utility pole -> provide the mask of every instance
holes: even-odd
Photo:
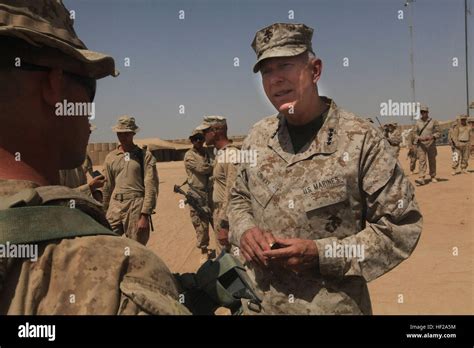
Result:
[[[414,36],[413,13],[413,4],[415,0],[406,0],[405,5],[408,9],[409,19],[409,23],[410,45],[410,53],[411,75],[411,79],[412,99],[413,105],[416,105],[415,79],[414,64]],[[414,120],[415,116],[413,116],[412,119],[414,123]]]
[[[469,71],[468,50],[468,34],[467,19],[468,13],[467,0],[464,0],[465,4],[465,60],[466,68],[465,66],[466,74],[466,107],[468,118],[470,115],[470,109],[469,88]]]

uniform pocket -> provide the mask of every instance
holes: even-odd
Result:
[[[351,214],[350,205],[348,200],[347,189],[345,185],[306,194],[303,198],[303,204],[307,219],[313,231],[317,233],[316,238],[322,238],[330,236],[344,236],[352,233],[344,233],[341,225],[349,223]],[[333,233],[338,232],[337,235]]]

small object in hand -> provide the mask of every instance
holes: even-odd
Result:
[[[279,249],[285,247],[281,244],[276,242],[274,244],[273,242],[270,246],[270,249],[273,250]]]
[[[92,173],[92,177],[95,178],[99,176],[102,176],[102,173],[100,171],[96,170]]]

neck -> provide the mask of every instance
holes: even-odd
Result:
[[[199,147],[199,148],[194,146],[194,148],[197,152],[201,154],[205,153],[204,148],[205,147]]]
[[[121,143],[120,145],[122,149],[126,152],[128,152],[134,149],[136,145],[132,142],[133,143]]]
[[[286,119],[289,124],[298,126],[307,124],[314,120],[315,118],[319,117],[323,114],[327,107],[326,103],[322,99],[322,98],[317,95],[312,100],[310,106],[304,110],[300,112],[296,112],[296,109],[294,114],[285,114]]]
[[[226,146],[226,145],[230,143],[229,139],[227,138],[223,138],[215,141],[215,146],[217,150],[219,150]]]
[[[51,185],[55,185],[59,184],[59,173],[58,158],[52,158],[52,155],[56,152],[52,149],[43,149],[36,153],[32,153],[31,148],[27,148],[24,146],[20,146],[14,149],[3,147],[0,143],[0,179],[9,180],[25,180],[34,182],[41,186]],[[47,156],[41,156],[42,153],[47,154]]]

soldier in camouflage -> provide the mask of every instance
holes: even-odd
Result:
[[[321,75],[322,62],[314,56],[311,44],[313,30],[302,24],[276,23],[257,32],[252,45],[258,57],[253,72],[261,72],[263,87],[268,98],[279,113],[266,118],[255,124],[244,142],[241,151],[257,151],[257,165],[240,164],[228,211],[231,242],[239,247],[257,287],[264,295],[261,314],[368,314],[372,313],[367,283],[381,276],[395,267],[412,253],[419,239],[422,225],[422,217],[414,196],[414,188],[405,176],[383,135],[368,122],[338,107],[333,100],[318,95],[317,83]]]
[[[117,236],[111,231],[99,205],[88,197],[75,190],[60,186],[50,186],[59,184],[59,170],[76,168],[84,161],[89,132],[88,117],[55,117],[55,104],[66,99],[81,102],[93,102],[96,80],[110,75],[117,76],[112,57],[89,50],[77,37],[68,11],[60,0],[0,0],[0,84],[0,117],[2,126],[0,130],[0,245],[7,242],[23,244],[33,243],[38,246],[37,259],[23,258],[0,258],[0,314],[191,314],[178,301],[179,285],[165,264],[153,253],[135,241]],[[21,58],[21,66],[15,66],[16,58]],[[75,209],[71,209],[71,202],[75,202]]]
[[[414,141],[417,146],[417,156],[419,163],[419,179],[415,180],[415,183],[420,186],[430,182],[437,183],[438,181],[436,177],[436,158],[437,154],[436,141],[441,135],[438,122],[429,117],[429,108],[426,106],[421,106],[420,109],[421,118],[416,123],[413,128],[414,136]],[[429,174],[430,178],[426,181],[425,176],[427,169],[427,162],[429,165]]]
[[[150,222],[157,200],[159,180],[156,165],[156,160],[150,151],[145,147],[142,149],[133,143],[133,137],[139,130],[134,118],[127,115],[119,117],[118,124],[111,129],[116,132],[120,144],[106,156],[104,164],[104,172],[106,180],[103,190],[103,199],[104,209],[107,213],[107,218],[113,230],[118,234],[122,234],[145,245],[149,239],[150,231]]]
[[[213,212],[213,218],[216,241],[216,249],[218,254],[224,249],[228,252],[232,249],[228,240],[229,224],[227,213],[228,204],[230,196],[230,190],[234,184],[237,174],[237,166],[239,159],[239,151],[237,147],[233,146],[231,141],[227,138],[227,121],[225,117],[219,116],[206,116],[201,127],[205,136],[206,145],[215,147],[216,153],[212,175],[213,190],[212,197],[214,211]]]
[[[187,183],[189,187],[189,192],[200,204],[203,209],[211,213],[211,199],[210,195],[211,191],[211,185],[210,178],[213,168],[209,154],[203,146],[205,140],[202,127],[198,126],[189,137],[193,147],[185,153],[184,164],[187,175]],[[200,263],[203,263],[208,260],[212,253],[209,248],[209,227],[210,221],[209,217],[201,214],[190,206],[190,214],[192,223],[196,232],[197,242],[196,246],[200,249],[201,253]]]
[[[452,129],[450,136],[452,142],[453,150],[453,161],[452,168],[453,170],[452,175],[456,175],[462,173],[467,175],[468,162],[470,154],[471,132],[471,127],[467,123],[468,115],[461,115],[458,117],[458,121]],[[461,170],[460,172],[458,171],[459,165]]]

